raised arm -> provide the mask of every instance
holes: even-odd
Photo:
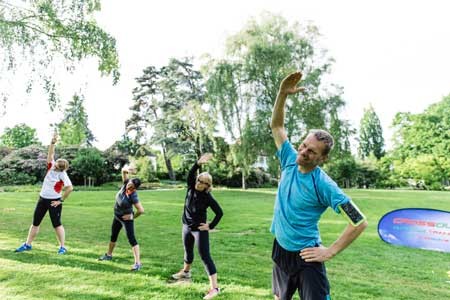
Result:
[[[205,153],[196,161],[190,170],[188,176],[187,181],[187,185],[189,186],[193,186],[195,185],[196,177],[196,172],[200,166],[206,163],[212,158],[212,154],[210,153]]]
[[[130,166],[126,165],[122,168],[121,172],[122,178],[122,182],[124,182],[128,180],[129,178],[129,174],[135,174],[137,171],[136,167],[129,165]]]
[[[54,159],[55,147],[55,145],[57,141],[57,133],[55,132],[52,138],[51,142],[49,146],[47,159],[47,163],[51,163]]]
[[[288,95],[296,93],[305,89],[302,87],[297,87],[297,85],[300,80],[302,76],[302,72],[296,72],[289,75],[283,79],[280,85],[279,91],[273,108],[271,126],[272,132],[277,149],[280,147],[287,138],[287,134],[284,126],[285,112],[285,106],[286,100]]]

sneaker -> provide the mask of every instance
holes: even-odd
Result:
[[[191,271],[187,271],[187,272],[182,269],[180,271],[172,275],[172,278],[176,280],[185,279],[190,279],[191,277]]]
[[[57,253],[61,255],[66,253],[67,251],[67,249],[65,247],[61,246],[58,251]]]
[[[142,267],[142,263],[138,264],[140,263],[135,263],[130,270],[131,271],[139,271]]]
[[[215,297],[220,293],[220,289],[218,288],[214,288],[208,291],[208,292],[203,299],[211,299]]]
[[[108,255],[106,252],[104,255],[97,259],[100,261],[111,261],[112,259],[112,255]]]
[[[25,243],[24,242],[21,246],[16,249],[15,248],[15,252],[19,252],[19,253],[21,252],[28,251],[32,250],[32,246]]]

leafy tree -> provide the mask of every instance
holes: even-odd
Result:
[[[366,158],[373,154],[379,160],[384,154],[384,141],[381,124],[379,119],[376,113],[371,105],[366,109],[364,110],[364,114],[360,122],[359,145],[358,151],[361,158]]]
[[[10,128],[6,127],[3,134],[0,138],[0,145],[15,148],[22,148],[34,144],[40,144],[36,135],[36,129],[32,128],[24,123],[22,123]]]
[[[104,173],[105,160],[101,153],[98,149],[94,148],[85,148],[79,150],[75,159],[71,163],[72,172],[75,182],[77,178],[83,178],[84,183],[85,187],[87,185],[97,184],[101,183],[101,180]]]
[[[344,121],[339,123],[338,111],[345,105],[340,95],[342,90],[334,85],[327,86],[322,83],[323,76],[329,72],[333,60],[328,57],[325,50],[319,48],[317,42],[319,35],[318,29],[313,25],[303,26],[299,24],[289,25],[287,21],[281,17],[265,13],[260,20],[253,19],[237,34],[228,38],[225,58],[218,60],[211,60],[205,67],[208,77],[208,99],[215,106],[234,141],[239,140],[242,147],[235,150],[244,152],[241,157],[247,157],[250,161],[241,161],[240,169],[249,168],[261,153],[268,155],[271,170],[275,164],[275,158],[272,154],[276,151],[271,135],[270,124],[272,110],[280,82],[286,75],[294,70],[302,70],[304,75],[302,85],[306,87],[307,92],[288,99],[285,125],[291,141],[295,143],[303,138],[308,129],[317,128],[329,129],[333,124],[335,132],[340,130],[339,141],[345,141],[350,129]],[[244,134],[245,122],[251,123],[247,126],[259,135],[251,135],[251,139],[259,139],[255,147],[245,147]],[[247,150],[256,150],[260,153],[244,154]],[[248,170],[243,172],[249,174]]]
[[[95,138],[92,133],[88,126],[88,116],[84,108],[84,96],[75,94],[70,102],[64,112],[64,118],[57,126],[59,130],[60,139],[61,145],[78,145],[76,146],[84,145],[91,146]]]
[[[436,189],[450,184],[450,160],[447,155],[450,151],[450,95],[445,97],[439,102],[431,105],[422,113],[417,114],[405,113],[398,113],[395,117],[393,123],[395,132],[394,135],[394,142],[393,157],[397,159],[397,164],[393,167],[400,172],[403,179],[409,178],[425,180],[427,185]]]
[[[57,91],[58,87],[55,72],[62,64],[69,73],[74,70],[77,63],[86,58],[91,57],[98,59],[98,70],[103,75],[112,75],[114,85],[119,80],[119,63],[115,39],[99,27],[94,18],[96,12],[100,10],[100,0],[67,0],[63,1],[41,0],[30,0],[16,1],[0,0],[0,56],[0,64],[1,78],[5,78],[4,74],[12,75],[19,68],[29,68],[30,73],[29,80],[26,84],[26,91],[30,92],[35,82],[40,82],[49,97],[50,108],[54,107],[58,101]],[[2,91],[2,97],[5,102],[9,94]]]
[[[175,175],[171,160],[177,154],[187,155],[191,160],[207,150],[212,140],[212,134],[215,124],[214,120],[202,105],[204,101],[204,94],[203,79],[201,73],[194,68],[188,57],[182,60],[171,59],[168,65],[158,69],[152,66],[143,70],[144,74],[136,79],[139,85],[133,91],[132,117],[126,122],[126,127],[129,134],[134,134],[134,143],[142,145],[150,142],[161,146],[165,162],[170,178],[174,181]]]

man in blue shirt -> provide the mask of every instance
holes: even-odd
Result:
[[[302,76],[301,71],[289,75],[282,81],[273,110],[271,127],[281,165],[281,178],[277,193],[271,230],[275,237],[272,254],[274,263],[272,281],[272,287],[275,299],[290,300],[297,289],[302,300],[321,300],[330,299],[330,290],[325,268],[324,262],[332,258],[345,248],[362,233],[367,226],[365,218],[351,200],[319,166],[326,161],[334,143],[332,136],[324,130],[311,130],[296,151],[290,143],[284,126],[285,104],[288,95],[300,92],[304,88],[296,87]],[[330,206],[335,212],[346,214],[350,223],[338,239],[328,247],[322,246],[318,225],[321,215]]]

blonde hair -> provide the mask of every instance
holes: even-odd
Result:
[[[212,183],[213,183],[211,174],[207,172],[204,172],[200,173],[197,177],[197,179],[202,178],[204,178],[209,185],[210,186],[206,189],[208,192],[212,190]]]
[[[55,163],[55,169],[62,172],[68,170],[69,166],[69,162],[65,159],[57,159]]]

